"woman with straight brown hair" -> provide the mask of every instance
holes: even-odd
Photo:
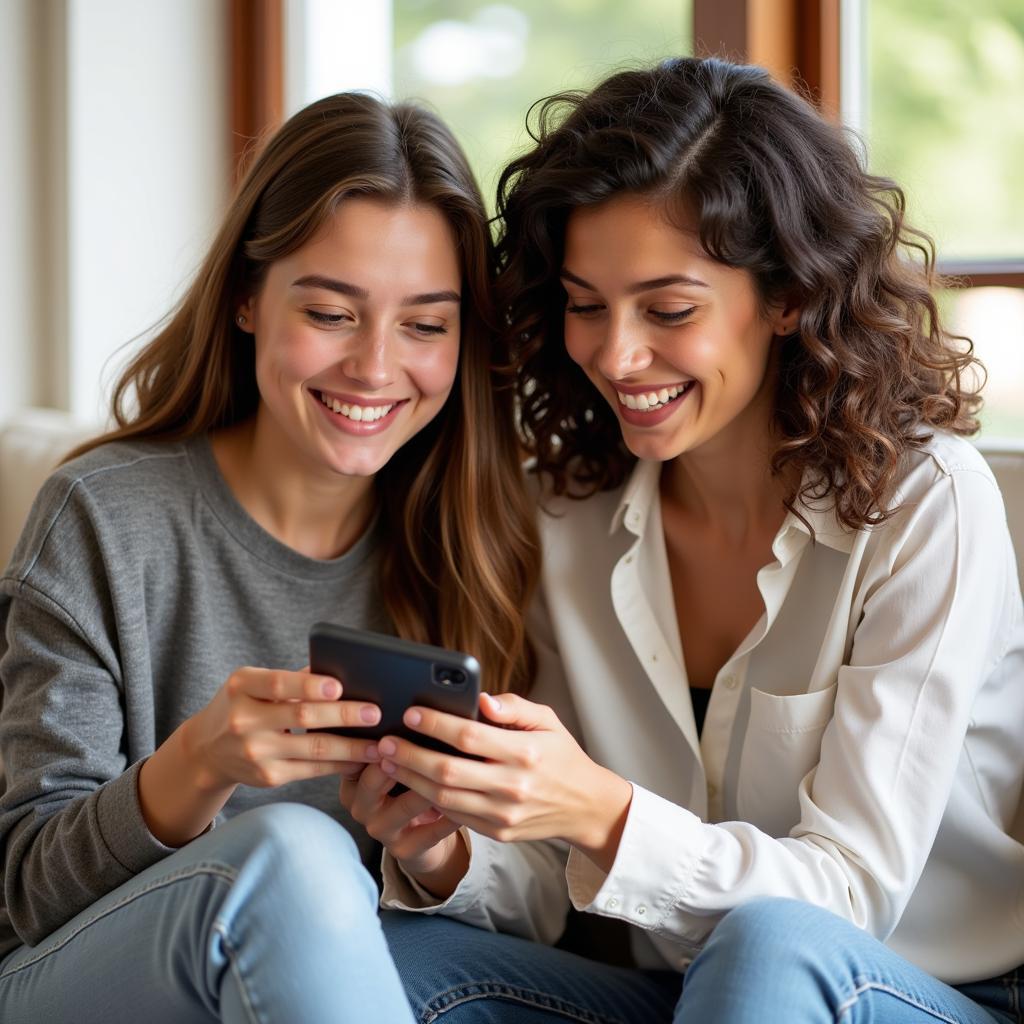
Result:
[[[502,363],[491,305],[493,258],[486,214],[463,153],[437,117],[413,105],[390,106],[365,95],[343,94],[318,101],[290,119],[268,142],[245,177],[195,281],[175,313],[127,367],[115,391],[116,428],[80,448],[45,484],[0,587],[0,676],[4,689],[0,742],[7,778],[0,813],[4,891],[0,920],[0,1015],[6,1021],[399,1021],[411,1019],[376,917],[376,889],[363,867],[379,848],[339,803],[337,774],[355,778],[378,755],[372,743],[305,728],[373,724],[378,708],[345,699],[338,682],[303,670],[309,626],[322,618],[471,652],[485,667],[489,689],[526,691],[532,664],[521,616],[537,575],[537,544],[519,467],[510,388],[493,368]],[[382,793],[392,823],[375,837],[417,836],[426,846],[455,842],[455,826],[414,793]]]

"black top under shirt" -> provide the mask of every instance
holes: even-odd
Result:
[[[711,688],[695,687],[691,687],[690,692],[698,736],[701,735],[706,714],[711,693]]]

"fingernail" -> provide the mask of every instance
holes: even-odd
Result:
[[[397,746],[393,740],[385,739],[379,743],[378,748],[381,754],[387,756],[394,755],[397,751]]]
[[[392,762],[386,761],[382,761],[380,766],[382,771],[386,774],[390,775],[395,772],[396,766]]]
[[[322,684],[321,688],[323,696],[330,699],[337,698],[340,694],[340,686],[335,680],[325,680]]]
[[[422,715],[418,710],[410,709],[405,713],[405,723],[412,727],[418,726],[422,720]]]
[[[360,709],[360,717],[363,722],[369,724],[376,724],[380,719],[380,713],[379,708],[371,705],[366,705]]]
[[[494,710],[500,711],[502,706],[500,701],[497,697],[487,694],[486,695]]]

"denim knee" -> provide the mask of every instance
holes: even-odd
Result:
[[[698,960],[707,956],[722,956],[742,962],[749,962],[749,958],[756,957],[762,964],[769,960],[776,960],[780,968],[792,969],[814,960],[820,951],[822,929],[829,929],[833,926],[843,927],[845,922],[829,912],[801,900],[773,897],[752,900],[728,912],[714,930]]]
[[[216,857],[230,862],[250,900],[272,898],[322,911],[342,903],[350,910],[363,908],[375,913],[378,897],[376,886],[361,862],[356,843],[343,826],[322,811],[297,803],[280,803],[267,805],[245,812],[216,831],[225,833],[223,842],[216,845]]]

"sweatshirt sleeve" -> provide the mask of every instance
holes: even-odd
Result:
[[[569,903],[565,872],[569,846],[558,840],[504,843],[463,828],[470,854],[470,867],[452,896],[440,902],[403,872],[399,864],[385,851],[382,864],[383,889],[381,903],[384,908],[443,914],[488,930],[512,934],[549,944],[556,942],[564,930]],[[552,707],[565,727],[580,741],[579,725],[570,696],[542,594],[535,601],[528,616],[529,634],[537,657],[538,673],[528,699]]]
[[[102,896],[173,851],[152,837],[142,815],[136,782],[142,762],[128,766],[122,747],[124,720],[120,685],[68,612],[27,583],[3,580],[0,602],[3,641],[0,645],[0,672],[4,693],[0,724],[0,744],[8,786],[0,800],[0,847],[3,851],[4,902],[12,924],[22,942],[33,945]]]

